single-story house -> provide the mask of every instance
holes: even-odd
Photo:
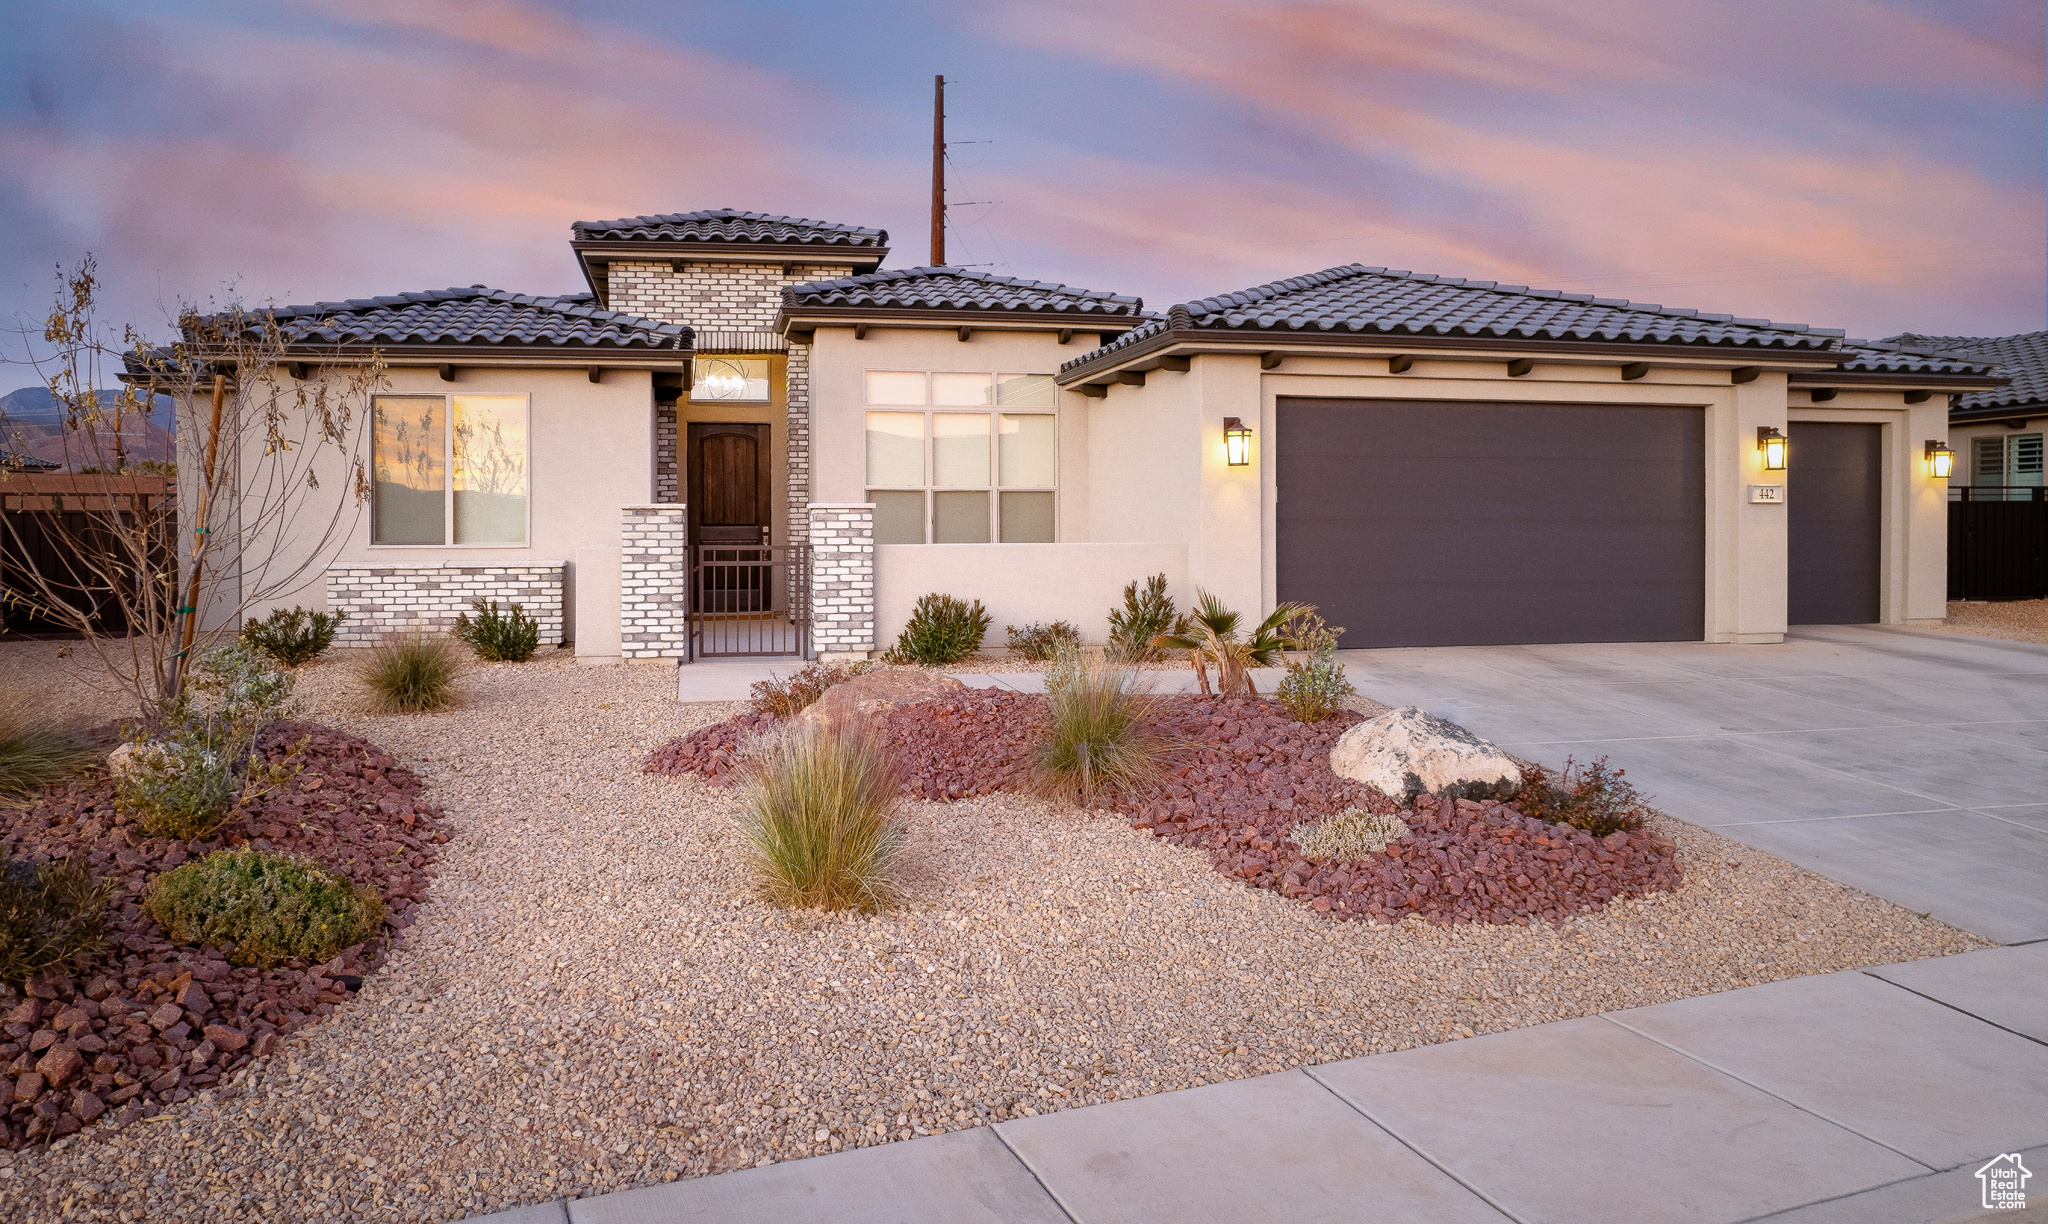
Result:
[[[1931,352],[1963,355],[1973,360],[1995,363],[2010,380],[2004,385],[1955,397],[1949,414],[1950,438],[1958,457],[1954,482],[1959,487],[2002,487],[2012,499],[2040,496],[2029,491],[2043,487],[2044,465],[2043,437],[2048,434],[2048,330],[2007,336],[1977,337],[1907,334],[1891,337],[1889,342]]]
[[[1776,643],[1791,624],[1934,621],[1944,616],[1944,498],[1927,447],[1946,442],[1950,396],[1995,392],[2004,379],[1985,358],[1847,339],[1838,331],[1350,264],[1148,313],[1138,298],[945,267],[887,269],[884,230],[715,209],[572,225],[572,247],[590,291],[542,298],[477,286],[286,308],[279,315],[317,381],[321,366],[379,351],[390,383],[357,441],[372,473],[372,499],[298,601],[348,609],[354,641],[418,621],[447,622],[477,594],[518,599],[582,655],[681,656],[742,650],[857,656],[888,646],[920,594],[939,590],[986,603],[996,626],[1066,618],[1098,641],[1125,582],[1163,571],[1183,601],[1201,586],[1248,613],[1291,599],[1317,603],[1355,646],[1654,640]]]

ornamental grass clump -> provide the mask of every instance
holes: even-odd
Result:
[[[1396,815],[1374,813],[1354,807],[1329,817],[1315,824],[1296,828],[1290,836],[1305,858],[1315,861],[1359,862],[1381,853],[1393,842],[1409,835],[1409,827]]]
[[[311,963],[323,962],[376,933],[385,918],[386,908],[375,890],[362,887],[308,859],[244,849],[217,852],[163,874],[151,883],[144,900],[144,908],[177,944],[219,945],[234,964],[267,968],[293,957]]]
[[[849,665],[812,661],[785,677],[774,675],[750,685],[750,704],[754,712],[778,718],[792,717],[815,703],[830,688],[871,670],[874,665],[868,661]]]
[[[31,705],[25,693],[15,692],[0,697],[0,800],[21,799],[90,763],[95,754],[90,743],[39,714]]]
[[[1045,673],[1049,722],[1033,756],[1035,789],[1058,798],[1092,807],[1100,795],[1141,789],[1159,782],[1174,744],[1144,729],[1155,708],[1143,673],[1118,660],[1072,648],[1062,651]]]
[[[1166,574],[1160,573],[1146,579],[1142,590],[1136,580],[1126,585],[1123,592],[1124,606],[1109,613],[1109,647],[1112,652],[1131,662],[1151,662],[1161,657],[1163,652],[1152,644],[1156,637],[1184,632],[1186,627],[1167,588]]]
[[[741,767],[743,786],[737,820],[746,839],[752,869],[762,893],[775,904],[789,907],[876,912],[898,901],[902,892],[899,878],[905,835],[897,813],[904,776],[879,724],[865,719],[806,721],[763,738],[752,747]]]
[[[539,627],[537,621],[527,615],[520,603],[508,603],[502,610],[496,601],[479,598],[473,602],[474,620],[467,613],[459,614],[452,632],[457,639],[469,645],[482,662],[523,662],[532,659],[539,645]]]
[[[1646,801],[1625,778],[1625,770],[1611,769],[1605,756],[1581,766],[1569,755],[1562,770],[1554,773],[1533,765],[1525,767],[1523,788],[1510,802],[1525,814],[1550,823],[1570,825],[1598,837],[1639,827],[1643,820]]]
[[[105,943],[105,904],[111,884],[93,879],[85,859],[74,857],[38,865],[0,857],[0,982],[17,986],[46,969],[64,970],[75,966]]]
[[[1029,661],[1042,662],[1051,658],[1062,649],[1079,647],[1081,640],[1079,628],[1068,622],[1059,621],[1048,624],[1042,623],[1005,627],[1010,649]]]
[[[439,711],[455,703],[462,666],[450,638],[415,631],[390,635],[355,664],[356,678],[368,691],[372,707],[379,713],[421,713]]]
[[[886,658],[890,663],[943,666],[956,662],[979,649],[992,618],[979,601],[966,602],[947,594],[931,593],[918,599],[912,614]]]
[[[243,644],[270,657],[283,667],[295,668],[316,658],[332,646],[336,631],[346,618],[346,612],[338,610],[333,613],[311,612],[295,605],[292,609],[275,609],[263,620],[249,618],[239,638]]]

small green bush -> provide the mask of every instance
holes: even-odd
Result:
[[[1058,621],[1049,624],[1034,623],[1019,627],[1006,627],[1009,647],[1027,660],[1041,662],[1051,658],[1062,649],[1078,648],[1081,642],[1080,630],[1070,622]]]
[[[1285,655],[1286,674],[1277,688],[1277,697],[1298,722],[1319,722],[1335,714],[1349,697],[1356,696],[1356,690],[1346,677],[1344,667],[1336,658],[1337,639],[1345,630],[1330,626],[1311,609],[1301,611],[1286,630],[1295,647]]]
[[[750,685],[751,710],[780,718],[791,717],[812,705],[831,687],[871,670],[872,663],[836,664],[812,661],[785,678],[774,675]]]
[[[1297,828],[1289,835],[1305,858],[1316,861],[1360,862],[1382,852],[1394,841],[1409,835],[1410,829],[1398,816],[1375,814],[1359,808],[1351,808],[1311,825]]]
[[[41,716],[30,705],[27,696],[19,691],[0,697],[0,799],[21,799],[91,762],[95,754],[90,743]]]
[[[84,859],[71,858],[38,865],[0,858],[0,982],[18,985],[45,969],[71,967],[104,944],[105,904],[111,884],[94,880]]]
[[[978,600],[968,603],[946,594],[932,593],[919,599],[908,622],[886,657],[890,663],[944,666],[958,661],[979,649],[992,618]]]
[[[1057,655],[1046,676],[1049,725],[1034,754],[1036,789],[1053,796],[1091,807],[1101,793],[1138,789],[1158,782],[1173,745],[1144,731],[1143,725],[1152,712],[1152,699],[1145,690],[1143,674],[1121,661],[1070,648]]]
[[[525,614],[522,604],[509,603],[502,611],[496,601],[479,598],[472,603],[477,618],[472,621],[467,613],[459,615],[452,632],[456,638],[471,646],[480,660],[488,662],[523,662],[531,659],[539,645],[539,627],[537,621]]]
[[[291,711],[294,677],[273,667],[265,654],[239,642],[205,651],[194,663],[188,689],[165,709],[153,737],[133,742],[127,767],[116,784],[117,806],[135,815],[146,835],[193,841],[210,836],[228,816],[235,801],[253,786],[273,784],[290,768],[252,767],[253,747],[264,728]]]
[[[1625,770],[1611,769],[1605,756],[1581,767],[1569,755],[1562,770],[1554,774],[1533,764],[1525,769],[1523,789],[1510,802],[1527,815],[1555,824],[1568,824],[1599,837],[1641,826],[1646,801],[1625,778]]]
[[[417,632],[392,634],[366,654],[356,665],[356,678],[368,689],[373,708],[382,713],[420,713],[441,710],[454,703],[461,665],[449,638]]]
[[[187,841],[207,838],[228,818],[241,787],[231,746],[211,744],[205,735],[185,734],[164,740],[135,742],[127,769],[117,785],[117,803],[120,809],[134,815],[146,835]]]
[[[1154,638],[1184,631],[1173,598],[1167,592],[1167,576],[1160,572],[1145,580],[1143,591],[1135,579],[1123,589],[1124,606],[1109,613],[1109,644],[1112,650],[1133,662],[1149,662],[1161,658],[1162,651],[1151,644]]]
[[[385,916],[385,906],[374,890],[362,888],[306,859],[242,849],[217,852],[158,876],[144,898],[144,908],[177,944],[220,945],[234,964],[268,967],[293,957],[318,964],[376,933]]]
[[[276,609],[264,620],[249,619],[240,637],[241,643],[268,656],[286,668],[295,668],[316,658],[332,646],[336,631],[346,618],[346,613],[339,610],[333,613],[312,612],[296,606],[290,609]]]
[[[751,866],[763,894],[779,905],[875,912],[895,902],[901,895],[898,873],[905,838],[897,813],[904,772],[887,745],[884,730],[870,720],[853,719],[802,723],[758,743],[743,764],[744,785],[738,819],[748,844]]]

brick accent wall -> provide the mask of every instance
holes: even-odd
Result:
[[[679,503],[631,505],[622,507],[620,542],[621,656],[628,658],[683,657],[687,652],[687,620],[686,507]]]
[[[348,614],[336,634],[337,645],[373,646],[388,633],[416,628],[447,629],[480,598],[518,604],[538,622],[542,645],[561,645],[564,635],[564,562],[545,562],[496,566],[452,562],[422,565],[345,564],[328,567],[325,572],[327,608]]]
[[[608,300],[611,309],[661,320],[687,324],[704,331],[772,331],[784,286],[846,275],[844,266],[797,264],[785,273],[781,264],[686,263],[679,273],[668,262],[611,261],[608,272]],[[787,356],[787,413],[786,430],[787,502],[790,543],[805,543],[809,532],[805,509],[811,493],[809,345],[791,344]],[[656,496],[665,502],[679,498],[677,418],[657,416]]]
[[[815,656],[826,661],[865,659],[876,647],[875,559],[872,504],[812,504],[806,507],[812,553],[812,643]]]

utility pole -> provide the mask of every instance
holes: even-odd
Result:
[[[945,197],[944,76],[935,76],[931,216],[930,263],[935,266],[945,265]]]

